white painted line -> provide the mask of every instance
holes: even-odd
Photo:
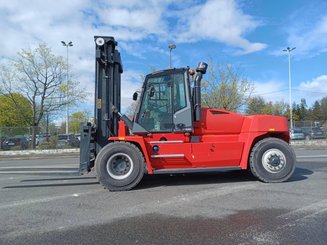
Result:
[[[67,168],[78,168],[76,164],[72,165],[64,165],[48,166],[40,165],[24,166],[10,166],[0,167],[0,171],[2,169],[30,169],[37,168],[46,169],[50,169]]]
[[[291,227],[300,224],[306,224],[306,220],[307,221],[311,219],[315,219],[320,216],[321,218],[327,211],[327,199],[326,199],[319,202],[314,203],[310,205],[302,207],[298,209],[293,210],[289,212],[279,216],[278,217],[288,221],[288,222],[280,227],[280,228],[287,227]]]
[[[327,199],[324,199],[324,200],[308,205],[291,211],[287,213],[280,215],[279,217],[287,219],[294,217],[301,216],[304,214],[314,214],[322,210],[326,210],[327,208]]]
[[[78,197],[95,193],[103,191],[102,189],[100,190],[96,190],[80,193],[69,194],[58,196],[41,198],[39,199],[30,199],[12,202],[10,203],[0,205],[0,209],[3,209],[17,207],[35,204],[42,203],[44,203],[59,200],[69,198],[74,198]]]
[[[16,177],[8,177],[6,178],[4,177],[0,179],[0,182],[4,181],[8,182],[8,180],[13,180],[18,178]]]
[[[29,170],[23,171],[18,171],[12,170],[14,171],[0,171],[0,174],[25,174],[42,173],[59,173],[57,174],[66,173],[79,173],[79,171],[77,170],[49,170],[43,171],[39,170],[35,171],[27,171]]]
[[[304,155],[306,156],[296,156],[296,158],[327,158],[327,155],[316,155],[308,156]]]

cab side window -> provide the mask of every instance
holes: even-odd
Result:
[[[186,107],[186,100],[185,87],[184,78],[183,74],[176,74],[174,78],[174,112],[175,112],[182,109]]]

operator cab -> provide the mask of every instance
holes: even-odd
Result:
[[[179,69],[171,69],[153,73],[146,76],[142,89],[141,99],[138,113],[136,114],[134,126],[138,125],[142,127],[133,127],[133,133],[144,133],[142,128],[151,133],[180,132],[191,132],[192,130],[193,115],[192,104],[190,89],[190,83],[189,68],[181,68]]]

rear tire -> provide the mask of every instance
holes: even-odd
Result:
[[[134,145],[130,143],[122,141],[111,143],[102,148],[95,160],[95,164],[97,175],[98,180],[103,186],[111,191],[124,191],[129,190],[136,186],[141,180],[144,174],[145,167],[145,163],[143,155],[139,149]]]
[[[283,182],[289,179],[293,173],[295,168],[296,162],[296,157],[294,152],[292,148],[284,141],[280,139],[276,138],[266,138],[256,143],[251,152],[250,159],[250,169],[253,175],[263,182],[271,183],[274,182]]]

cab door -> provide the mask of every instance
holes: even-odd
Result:
[[[150,75],[146,79],[139,112],[135,121],[146,130],[151,133],[180,132],[188,132],[192,131],[192,114],[188,84],[188,78],[186,69],[181,69],[177,70],[169,70],[161,73]]]

